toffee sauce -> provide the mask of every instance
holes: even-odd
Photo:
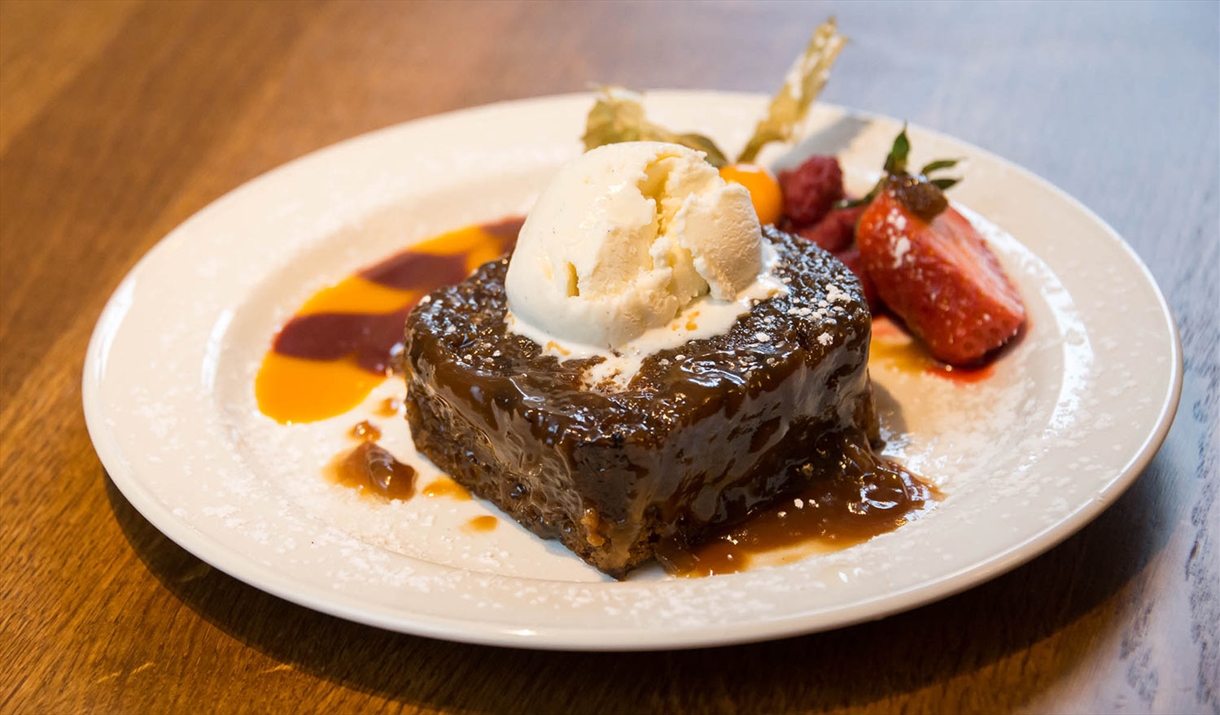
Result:
[[[403,327],[409,314],[421,298],[437,288],[460,281],[479,265],[511,251],[524,219],[515,217],[444,234],[397,254],[323,290],[310,299],[277,334],[256,378],[255,390],[260,411],[282,423],[310,422],[338,415],[356,406],[394,370],[403,345]]]
[[[470,533],[486,533],[495,530],[499,521],[495,516],[489,515],[481,515],[470,519],[463,525],[462,529]]]
[[[685,577],[694,577],[737,572],[749,567],[755,557],[796,549],[795,558],[802,558],[812,552],[844,549],[896,529],[931,509],[943,496],[938,490],[899,465],[873,455],[870,449],[848,444],[841,459],[842,470],[837,474],[821,479],[794,495],[751,514],[745,521],[693,547],[669,542],[658,545],[656,556],[668,573]]]
[[[354,407],[396,367],[395,360],[402,347],[402,325],[420,298],[439,286],[459,281],[480,264],[512,249],[523,220],[512,218],[439,236],[379,263],[314,296],[276,336],[255,383],[261,411],[283,423],[304,422],[332,417]],[[800,546],[823,550],[847,548],[894,529],[926,512],[942,497],[938,491],[903,468],[870,455],[844,456],[848,468],[834,479],[822,480],[787,499],[750,515],[744,522],[695,546],[666,543],[657,548],[657,557],[668,572],[683,576],[700,576],[741,571],[760,555]],[[417,472],[377,444],[382,431],[366,420],[354,426],[349,436],[362,441],[356,448],[335,458],[327,469],[334,482],[383,499],[408,499],[415,495]],[[882,318],[871,347],[874,360],[908,372],[926,372],[966,383],[990,376],[990,366],[974,370],[950,369],[930,359],[901,329]],[[420,489],[425,496],[471,500],[470,491],[448,477],[440,477]],[[499,524],[495,516],[478,516],[462,527],[471,533],[492,531]],[[402,400],[391,396],[380,404],[376,414],[388,417],[402,415]]]
[[[388,499],[408,500],[415,494],[416,469],[399,461],[374,441],[364,441],[349,453],[338,456],[330,466],[330,475],[335,483],[355,489],[363,495],[372,495]]]
[[[350,430],[349,435],[362,441],[375,442],[381,438],[382,434],[381,429],[366,420],[357,424]]]
[[[424,495],[430,497],[449,497],[459,501],[468,501],[472,499],[471,493],[464,487],[448,477],[441,477],[427,484],[422,490]]]
[[[382,401],[377,410],[378,415],[386,417],[394,417],[401,416],[403,403],[402,399],[395,397],[388,397]]]

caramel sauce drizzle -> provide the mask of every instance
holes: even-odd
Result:
[[[338,455],[328,468],[332,479],[337,484],[356,489],[362,496],[370,495],[386,499],[408,500],[415,494],[416,469],[399,461],[374,441],[364,441],[349,453]]]
[[[461,528],[469,533],[486,533],[495,530],[499,522],[496,516],[489,515],[482,515],[469,519]]]
[[[422,490],[424,495],[430,497],[449,497],[459,501],[469,501],[473,497],[467,489],[450,478],[442,476],[429,483]]]
[[[370,422],[366,420],[357,424],[351,429],[349,433],[352,437],[363,441],[374,442],[380,439],[382,435],[381,430]]]
[[[392,397],[388,397],[382,401],[377,410],[378,415],[386,417],[393,417],[400,416],[402,412],[403,402],[402,398]]]

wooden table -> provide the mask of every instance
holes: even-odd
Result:
[[[915,711],[1220,712],[1220,476],[1217,471],[1220,95],[1216,3],[1090,4],[717,4],[24,2],[0,1],[0,458],[3,468],[0,712],[260,712],[664,712]],[[1030,168],[1080,199],[1120,232],[1152,270],[1177,316],[1185,349],[1185,387],[1177,419],[1162,450],[1132,489],[1090,526],[1025,567],[956,597],[878,622],[770,643],[688,652],[578,654],[523,651],[447,643],[360,626],[291,605],[210,568],[159,534],[119,495],[94,453],[82,418],[80,379],[87,340],[105,300],[137,259],[172,228],[225,192],[296,156],[377,127],[490,101],[581,90],[591,81],[647,87],[708,88],[770,92],[814,25],[833,12],[852,38],[823,99],[909,120],[963,138]]]

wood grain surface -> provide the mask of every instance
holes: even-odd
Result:
[[[0,712],[572,712],[1220,712],[1220,508],[1217,504],[1218,300],[1220,277],[1220,21],[1216,3],[621,3],[21,2],[0,1],[0,424],[1,504]],[[823,99],[902,118],[960,137],[1027,167],[1074,195],[1118,230],[1147,264],[1175,311],[1185,351],[1185,387],[1177,419],[1162,449],[1135,485],[1096,521],[1039,559],[973,590],[902,615],[832,632],[740,647],[640,654],[534,652],[447,643],[357,625],[288,604],[212,569],[159,534],[119,495],[93,451],[82,416],[80,386],[86,343],[107,297],[140,256],[176,225],[224,193],[290,159],[361,132],[436,113],[499,100],[583,90],[589,82],[770,92],[815,25],[833,12],[851,38]]]

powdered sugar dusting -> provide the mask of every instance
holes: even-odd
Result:
[[[893,244],[893,268],[897,268],[901,266],[911,247],[909,239],[905,236],[900,236]]]
[[[252,377],[277,327],[314,291],[415,241],[454,227],[520,212],[556,166],[575,152],[588,98],[561,98],[486,109],[386,130],[293,163],[227,196],[177,229],[133,271],[107,307],[90,347],[85,378],[85,406],[91,434],[114,483],[157,528],[210,563],[250,583],[312,608],[383,627],[448,638],[519,645],[627,649],[727,642],[824,628],[920,602],[966,585],[998,554],[1041,544],[1074,514],[1094,511],[1125,483],[1135,450],[1156,427],[1178,360],[1159,297],[1141,269],[1098,221],[1040,183],[971,148],[912,128],[915,147],[932,155],[971,156],[970,175],[954,194],[1015,234],[1016,239],[968,212],[1018,283],[1030,309],[1030,331],[982,383],[964,384],[873,367],[877,397],[891,453],[944,486],[948,498],[925,518],[851,549],[722,577],[673,580],[650,568],[621,583],[610,581],[549,541],[544,543],[505,519],[487,535],[462,532],[466,520],[497,512],[483,503],[417,495],[405,503],[363,499],[327,481],[320,467],[355,443],[345,433],[362,418],[377,422],[388,451],[420,468],[420,487],[438,475],[415,455],[404,422],[374,413],[382,398],[401,395],[397,381],[387,382],[351,414],[308,425],[279,425],[257,412]],[[666,125],[701,127],[726,143],[746,138],[763,100],[719,95],[650,98],[649,116]],[[900,125],[871,119],[841,159],[850,178],[862,184]],[[794,309],[802,316],[832,316],[837,300],[829,289],[826,302]],[[810,117],[815,129],[843,118],[836,109],[818,104]]]

